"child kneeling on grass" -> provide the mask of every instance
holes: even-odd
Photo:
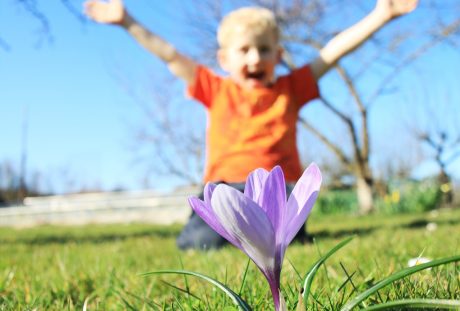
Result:
[[[418,0],[378,0],[375,9],[358,23],[334,37],[319,53],[317,58],[284,76],[275,77],[275,67],[281,61],[282,49],[279,42],[279,30],[274,14],[265,8],[255,7],[242,8],[232,12],[224,18],[218,30],[219,51],[217,55],[220,66],[228,73],[228,77],[222,77],[177,51],[173,46],[144,27],[127,12],[121,0],[102,1],[91,0],[85,3],[86,14],[96,22],[119,25],[135,38],[138,43],[165,62],[172,73],[186,82],[189,95],[203,104],[208,113],[207,140],[207,153],[204,182],[227,183],[242,191],[245,180],[249,173],[258,167],[270,170],[278,164],[283,169],[287,183],[287,191],[292,190],[292,184],[300,178],[302,171],[296,141],[296,122],[301,108],[310,101],[320,96],[317,81],[340,59],[358,47],[373,34],[391,20],[414,10]],[[196,248],[203,249],[218,248],[225,243],[223,238],[206,225],[197,215],[193,214],[176,241],[180,249]],[[297,240],[305,240],[307,230],[301,230]]]

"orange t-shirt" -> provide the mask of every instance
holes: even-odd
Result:
[[[201,102],[207,108],[208,116],[206,162],[204,181],[244,182],[248,174],[255,169],[260,167],[270,171],[276,164],[282,167],[286,180],[292,182],[300,178],[302,172],[296,142],[296,123],[300,108],[309,101],[319,96],[319,89],[308,64],[293,71],[289,74],[278,78],[273,86],[265,88],[246,90],[241,88],[229,78],[220,77],[203,66],[198,67],[194,84],[188,87],[188,91],[191,96]]]

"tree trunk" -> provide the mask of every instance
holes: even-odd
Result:
[[[446,173],[444,165],[441,165],[441,172],[438,177],[439,186],[441,191],[441,195],[442,197],[441,202],[442,206],[452,206],[454,199],[453,195],[452,182],[450,176]]]
[[[357,185],[357,193],[359,209],[360,214],[368,214],[374,210],[374,204],[372,188],[372,180],[361,177],[358,177],[356,187]]]

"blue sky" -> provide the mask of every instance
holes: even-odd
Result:
[[[23,122],[27,120],[26,143],[28,172],[37,171],[46,176],[44,187],[57,192],[67,192],[85,188],[97,187],[106,190],[122,187],[126,189],[139,189],[145,187],[146,168],[138,163],[130,147],[133,137],[131,126],[142,120],[139,109],[115,76],[121,72],[131,81],[139,81],[139,85],[145,85],[148,75],[152,78],[169,76],[163,64],[143,50],[126,34],[115,27],[81,22],[55,1],[40,1],[40,9],[49,16],[53,41],[46,40],[37,46],[41,37],[38,32],[39,24],[12,1],[0,1],[0,37],[8,43],[9,51],[0,48],[0,162],[7,160],[18,166],[23,148]],[[137,18],[177,45],[182,46],[181,25],[170,21],[176,13],[172,2],[157,1],[153,4],[145,5],[145,1],[126,1],[128,7]],[[444,88],[452,90],[460,67],[460,55],[441,48],[433,51],[423,68],[425,76],[435,76],[447,81],[432,81],[442,95]],[[389,107],[377,112],[378,117],[372,117],[372,127],[382,128],[388,124],[400,110],[394,100],[382,106]],[[156,188],[170,188],[175,182],[164,179],[149,185]],[[414,82],[407,78],[401,83],[409,89],[414,89]],[[450,170],[455,175],[460,177],[460,164]],[[433,171],[433,164],[427,163],[425,171]],[[408,91],[405,98],[419,99]],[[460,98],[458,92],[449,92],[451,97]],[[79,8],[80,1],[71,1]],[[442,59],[435,56],[442,52]],[[383,142],[378,147],[386,148]],[[392,136],[396,132],[388,131]],[[316,108],[306,108],[312,111]]]
[[[53,1],[42,1],[40,9],[49,16],[53,41],[42,42],[39,48],[35,45],[42,38],[37,31],[40,25],[19,7],[2,1],[0,5],[0,29],[14,30],[0,33],[10,47],[9,51],[0,50],[0,115],[2,119],[0,123],[0,160],[8,159],[17,165],[21,156],[24,118],[28,121],[26,145],[28,172],[38,171],[63,184],[52,182],[50,186],[57,192],[66,191],[70,188],[89,187],[115,188],[121,186],[127,188],[140,188],[143,175],[142,168],[135,165],[133,156],[127,148],[131,137],[128,124],[136,121],[138,113],[130,98],[112,75],[119,62],[134,75],[148,67],[163,71],[163,66],[132,42],[131,38],[115,27],[102,26],[91,23],[82,24],[61,5]],[[156,10],[159,16],[164,16],[159,5]]]

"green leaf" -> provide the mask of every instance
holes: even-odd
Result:
[[[308,299],[310,292],[311,286],[314,278],[318,270],[321,266],[326,260],[340,249],[351,241],[354,237],[353,236],[344,240],[339,243],[327,253],[323,256],[310,268],[305,277],[303,283],[303,290],[302,295],[305,307],[305,310],[308,304]]]
[[[395,281],[420,271],[426,269],[445,264],[453,262],[460,261],[460,254],[459,256],[455,256],[431,261],[427,263],[422,264],[412,267],[406,268],[398,272],[397,272],[382,280],[372,287],[357,296],[346,304],[340,311],[347,311],[351,310],[363,301],[376,292],[380,289]]]
[[[191,275],[203,279],[223,291],[226,295],[230,297],[235,304],[242,310],[247,311],[252,311],[251,307],[237,294],[229,288],[220,282],[212,278],[202,274],[196,272],[183,270],[163,270],[159,271],[149,272],[141,275],[145,276],[157,274],[174,274]]]
[[[460,301],[458,300],[429,299],[408,299],[404,300],[398,300],[382,304],[374,305],[365,309],[362,309],[362,311],[388,310],[392,310],[401,308],[404,309],[410,308],[414,308],[421,309],[419,308],[430,309],[442,309],[446,310],[447,309],[458,310],[460,306]]]

